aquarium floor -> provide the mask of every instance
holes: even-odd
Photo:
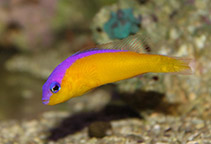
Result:
[[[106,121],[96,121],[88,124],[87,121],[95,119],[84,114],[82,115],[78,114],[75,116],[67,112],[46,112],[36,119],[19,121],[4,121],[0,122],[0,143],[12,143],[14,142],[24,144],[40,143],[61,144],[65,143],[72,144],[119,144],[154,143],[179,143],[198,144],[200,143],[207,144],[211,142],[211,120],[204,120],[194,117],[182,117],[168,116],[161,114],[156,113],[152,114],[146,118],[140,118],[136,117],[130,118],[123,118],[118,120]]]

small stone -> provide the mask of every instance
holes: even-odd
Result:
[[[192,135],[187,139],[191,141],[193,140],[200,135],[198,134],[200,133],[196,133]]]
[[[111,130],[111,126],[110,122],[109,122],[97,121],[99,122],[95,122],[89,125],[88,129],[88,133],[90,137],[102,138],[103,137],[107,135],[109,135],[110,132],[109,131]]]
[[[200,49],[204,48],[205,42],[207,38],[205,35],[203,35],[201,36],[196,38],[195,41],[196,46]]]
[[[175,29],[171,29],[170,31],[170,35],[171,39],[175,39],[174,40],[178,38],[179,36],[179,34],[177,30]]]
[[[161,129],[160,125],[156,124],[153,128],[153,132],[156,132],[154,133],[159,134],[161,130]]]
[[[200,144],[196,141],[190,141],[188,142],[186,143],[188,144]]]

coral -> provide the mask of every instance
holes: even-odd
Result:
[[[133,9],[129,8],[131,9],[125,9],[119,10],[115,13],[116,12],[111,12],[111,16],[109,20],[104,24],[104,29],[107,34],[108,34],[111,39],[120,39],[128,37],[130,34],[134,34],[138,32],[140,25],[140,20],[135,18],[133,14]]]

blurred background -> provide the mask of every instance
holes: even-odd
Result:
[[[139,114],[144,115],[149,115],[157,113],[161,113],[179,116],[186,116],[197,117],[203,119],[211,119],[211,62],[211,11],[210,0],[119,0],[44,0],[0,0],[0,79],[1,83],[0,90],[0,121],[11,120],[28,120],[40,117],[45,111],[66,111],[69,113],[74,113],[90,111],[95,111],[105,108],[108,104],[115,105],[125,105],[131,108]],[[98,88],[84,96],[72,99],[65,103],[54,106],[47,106],[43,105],[41,100],[42,94],[42,86],[54,68],[66,58],[79,50],[86,48],[90,48],[95,45],[109,42],[118,39],[122,39],[137,33],[143,34],[152,46],[148,50],[154,53],[174,56],[195,58],[196,62],[196,71],[194,75],[147,74],[142,77],[134,78]]]
[[[41,112],[51,110],[60,109],[60,106],[52,107],[44,106],[41,101],[42,93],[42,86],[49,75],[56,66],[63,60],[72,54],[88,45],[95,43],[92,38],[91,26],[93,17],[100,9],[104,5],[109,5],[115,2],[115,1],[77,1],[72,1],[66,0],[62,1],[54,0],[5,0],[0,0],[0,62],[1,66],[0,73],[0,80],[3,85],[0,89],[0,119],[18,119],[31,118],[38,115]],[[61,106],[61,109],[65,108],[67,106]],[[80,6],[80,12],[78,9]]]

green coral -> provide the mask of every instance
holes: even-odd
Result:
[[[138,32],[139,31],[140,21],[140,20],[134,17],[133,10],[132,8],[128,9],[125,9],[119,10],[116,12],[111,12],[111,16],[109,20],[104,25],[104,29],[107,34],[108,34],[111,39],[120,39],[128,37],[130,34],[134,34]]]

